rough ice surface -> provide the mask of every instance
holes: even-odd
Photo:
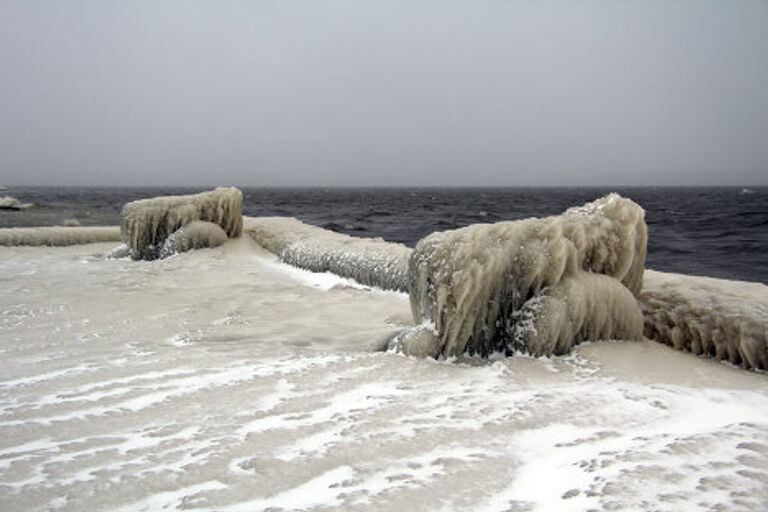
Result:
[[[153,259],[157,257],[164,241],[169,236],[180,228],[194,221],[204,221],[218,224],[229,237],[239,237],[242,229],[242,192],[235,188],[219,187],[212,191],[182,196],[168,196],[134,201],[126,204],[121,211],[122,222],[121,229],[123,241],[129,246],[133,259]]]
[[[611,194],[584,206],[570,209],[560,216],[487,224],[478,224],[455,230],[433,233],[418,243],[409,261],[410,294],[413,317],[419,321],[431,321],[438,331],[442,355],[452,357],[468,352],[485,356],[505,348],[509,341],[507,324],[524,303],[548,288],[581,271],[604,274],[620,282],[635,295],[639,294],[642,283],[647,241],[647,234],[643,209],[633,202],[616,194]]]
[[[768,380],[764,374],[745,371],[649,342],[580,344],[568,356],[553,358],[458,359],[453,363],[370,351],[376,340],[411,325],[409,302],[404,295],[344,286],[316,286],[309,273],[284,265],[245,236],[209,250],[184,252],[173,258],[153,261],[107,260],[97,255],[115,244],[63,247],[0,247],[0,509],[12,511],[144,511],[327,510],[401,512],[406,510],[539,511],[755,511],[768,509]]]
[[[196,249],[217,247],[223,244],[228,240],[228,236],[219,225],[211,222],[197,221],[193,221],[174,232],[164,241],[159,253],[159,258],[164,258],[178,253]]]
[[[645,334],[648,338],[670,345],[675,348],[728,361],[746,368],[768,369],[768,286],[758,283],[750,283],[651,271],[647,271],[640,300],[645,320]]]
[[[117,242],[121,241],[120,228],[111,226],[97,227],[68,227],[59,226],[55,227],[13,228],[0,228],[0,246],[66,246],[105,242]]]
[[[407,263],[411,250],[403,245],[377,239],[353,237],[305,224],[295,218],[279,217],[245,218],[245,232],[262,247],[275,254],[284,262],[298,267],[316,272],[331,272],[340,276],[353,279],[361,284],[378,287],[387,290],[408,291]]]
[[[616,280],[604,275],[579,271],[563,279],[557,284],[547,288],[524,304],[521,309],[513,313],[508,320],[507,352],[522,352],[537,356],[563,355],[569,353],[574,345],[584,341],[607,340],[641,340],[643,336],[643,316],[637,301],[630,291]]]

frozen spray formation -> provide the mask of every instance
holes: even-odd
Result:
[[[279,217],[266,217],[264,218],[246,218],[245,232],[257,243],[279,257],[284,262],[313,272],[330,272],[343,277],[351,278],[362,284],[389,290],[407,291],[407,282],[408,260],[411,250],[404,245],[386,242],[381,239],[359,238],[333,232],[317,227],[305,224],[293,218]]]
[[[645,335],[649,338],[695,354],[711,356],[746,368],[768,369],[768,286],[761,284],[647,271],[640,300],[645,322]]]
[[[0,229],[0,246],[65,246],[105,242],[120,242],[120,228],[111,226],[97,227],[58,227],[13,228],[6,228]]]
[[[169,236],[184,226],[195,221],[203,221],[217,224],[228,237],[238,237],[242,230],[242,207],[243,197],[241,191],[235,188],[221,188],[193,195],[160,197],[129,202],[124,206],[121,213],[122,220],[121,231],[123,240],[129,247],[131,256],[135,259],[154,259],[158,257],[163,244]]]
[[[409,260],[410,296],[412,312],[417,322],[430,322],[436,330],[437,353],[446,356],[458,356],[465,352],[486,356],[493,352],[522,349],[537,353],[547,353],[564,343],[558,340],[554,346],[537,335],[522,335],[520,328],[515,328],[516,318],[522,318],[532,328],[546,326],[546,334],[559,340],[567,338],[574,328],[570,323],[576,321],[579,336],[595,333],[607,338],[622,336],[638,337],[632,318],[639,315],[620,287],[605,284],[602,280],[581,276],[557,288],[562,281],[581,272],[603,274],[619,282],[635,296],[639,294],[642,284],[647,238],[643,208],[614,193],[583,206],[567,210],[564,214],[547,218],[474,225],[451,231],[433,233],[419,242]],[[620,302],[622,319],[607,323],[591,318],[601,307],[614,302]],[[598,285],[607,296],[591,302],[580,296],[585,294],[594,299],[598,293],[587,292],[589,285]],[[541,306],[548,316],[531,323],[531,316]],[[522,346],[520,340],[530,340],[535,346]],[[549,288],[554,288],[541,298],[537,297]],[[576,296],[583,307],[574,306]],[[578,313],[587,316],[580,318],[573,317]],[[512,337],[519,333],[517,344]],[[544,302],[527,304],[531,300]]]

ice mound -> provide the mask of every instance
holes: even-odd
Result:
[[[204,221],[218,224],[229,238],[241,235],[242,225],[242,207],[243,197],[241,191],[235,188],[221,188],[193,195],[160,197],[129,202],[124,206],[121,213],[122,221],[121,231],[123,240],[130,248],[131,256],[135,259],[153,259],[157,258],[164,242],[169,236],[180,228],[194,221]]]
[[[170,235],[165,241],[162,246],[159,255],[162,259],[177,253],[184,252],[195,249],[216,247],[225,243],[228,239],[227,235],[219,225],[211,222],[195,221],[184,226]]]
[[[13,197],[9,196],[0,197],[0,210],[21,210],[29,208],[34,205],[31,203],[22,203],[17,199]]]
[[[386,242],[381,239],[359,238],[333,232],[317,227],[305,224],[294,218],[278,217],[266,217],[264,218],[246,218],[245,232],[259,245],[278,256],[284,262],[313,272],[331,272],[340,276],[353,279],[362,284],[389,290],[407,291],[408,281],[408,260],[411,250],[404,245]]]
[[[522,351],[537,356],[563,355],[570,352],[574,345],[587,340],[643,340],[643,316],[636,299],[626,287],[611,277],[580,271],[547,288],[523,304],[521,308],[510,316],[506,324],[507,352]]]
[[[104,242],[116,242],[121,240],[119,227],[60,227],[13,228],[0,229],[0,246],[65,246]]]
[[[635,203],[616,194],[611,194],[584,206],[570,209],[560,216],[470,226],[456,230],[433,233],[418,243],[409,260],[409,285],[412,314],[417,323],[431,322],[437,330],[441,355],[451,357],[467,352],[484,356],[507,348],[514,342],[510,335],[515,332],[515,320],[526,302],[582,271],[603,274],[621,283],[635,296],[639,294],[642,284],[647,242],[647,233],[643,209]],[[565,336],[571,327],[554,325],[555,304],[595,280],[582,277],[543,298],[550,320],[537,322],[550,333]],[[562,319],[576,322],[589,331],[600,322],[587,318],[575,319],[569,316],[577,311],[575,306]],[[635,338],[631,320],[616,323],[614,336],[625,332]],[[529,350],[548,350],[540,336]],[[599,281],[600,287],[613,296],[619,296],[615,287],[605,286]],[[598,306],[583,307],[583,314],[590,315]],[[612,298],[605,298],[593,304],[608,304]],[[533,311],[532,303],[524,312],[529,316]],[[626,310],[629,319],[634,314]],[[599,292],[589,293],[592,298]]]
[[[768,286],[761,284],[647,271],[640,300],[645,322],[645,335],[649,338],[695,354],[706,355],[751,369],[768,369]]]

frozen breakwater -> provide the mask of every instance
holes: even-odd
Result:
[[[395,349],[420,356],[458,356],[469,350],[480,355],[503,351],[550,355],[567,353],[578,341],[608,339],[639,339],[644,333],[649,339],[752,369],[765,369],[768,356],[768,287],[758,283],[744,283],[644,270],[647,233],[639,206],[615,195],[567,211],[563,216],[517,222],[478,225],[453,231],[435,233],[418,244],[414,252],[402,245],[334,233],[290,218],[245,218],[245,232],[266,249],[278,255],[282,261],[309,270],[334,273],[372,286],[409,292],[414,321],[428,323],[400,334],[395,340]],[[605,280],[591,274],[607,274]]]
[[[0,228],[0,246],[66,246],[105,242],[119,242],[121,238],[119,227],[110,226],[98,227],[60,227],[11,228]]]
[[[761,284],[647,271],[640,300],[645,320],[645,334],[649,338],[695,354],[710,356],[747,368],[768,369],[768,287]]]
[[[379,239],[359,238],[337,233],[303,223],[293,218],[279,217],[245,218],[245,233],[261,246],[278,256],[280,260],[292,265],[315,272],[331,272],[340,276],[353,279],[364,285],[377,287],[387,290],[408,291],[408,259],[412,251],[404,245],[392,243]]]

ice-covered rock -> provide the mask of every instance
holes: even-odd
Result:
[[[294,218],[279,217],[245,218],[245,232],[258,244],[279,257],[284,262],[313,272],[331,272],[340,276],[353,279],[362,284],[389,290],[407,291],[408,279],[408,260],[411,250],[404,245],[387,242],[377,239],[353,237],[305,224]]]
[[[519,351],[538,356],[562,355],[569,353],[574,346],[582,341],[611,340],[641,340],[643,335],[643,316],[637,301],[630,291],[616,280],[605,275],[579,271],[565,278],[557,284],[547,288],[529,300],[507,320],[507,352]]]
[[[478,224],[455,230],[433,233],[418,243],[409,261],[410,296],[413,315],[417,323],[430,322],[437,328],[443,356],[458,356],[466,351],[484,356],[506,348],[510,341],[510,322],[514,323],[513,315],[528,301],[564,279],[582,271],[604,274],[620,282],[634,295],[638,295],[641,289],[647,242],[647,233],[643,209],[635,203],[616,194],[611,194],[584,206],[570,209],[560,216],[487,224]],[[552,332],[565,332],[566,328],[551,327]]]
[[[640,299],[645,325],[645,334],[648,338],[697,354],[710,356],[748,368],[768,369],[768,286],[758,283],[750,283],[651,271],[647,271]]]
[[[194,221],[184,226],[170,235],[164,242],[159,253],[159,258],[164,258],[174,254],[196,249],[217,247],[225,243],[228,239],[227,235],[219,225],[214,223],[201,221]]]
[[[218,224],[228,237],[238,237],[242,232],[242,207],[243,197],[241,191],[235,188],[220,188],[210,191],[192,195],[160,197],[129,202],[124,206],[121,213],[122,221],[121,229],[123,241],[129,246],[133,259],[154,259],[158,256],[163,244],[168,237],[180,228],[194,221],[204,221]]]
[[[387,349],[396,353],[417,357],[424,357],[437,358],[441,353],[440,341],[437,332],[432,325],[427,324],[423,324],[412,328],[405,329],[395,335],[389,343]]]

